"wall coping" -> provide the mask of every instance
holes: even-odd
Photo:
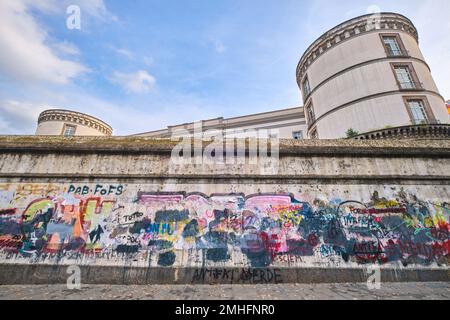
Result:
[[[168,139],[161,139],[145,137],[80,137],[44,136],[0,136],[0,153],[16,152],[21,153],[55,153],[62,154],[85,153],[122,154],[146,154],[150,153],[161,154],[170,154],[172,150],[179,142]],[[347,156],[357,155],[364,156],[387,156],[450,157],[450,139],[414,139],[402,140],[398,139],[380,140],[304,140],[280,139],[279,155],[293,155],[300,156],[304,155]],[[210,144],[209,140],[196,140],[198,144],[201,141],[204,147]],[[245,146],[248,151],[248,139]],[[271,150],[270,142],[267,149]]]

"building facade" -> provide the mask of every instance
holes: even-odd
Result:
[[[219,133],[225,138],[244,137],[255,132],[259,134],[259,137],[277,138],[284,139],[305,139],[307,132],[306,121],[304,115],[303,107],[296,107],[294,108],[284,109],[275,111],[225,119],[221,117],[219,118],[171,126],[165,129],[138,134],[134,136],[161,138],[169,138],[179,136],[192,136],[197,133],[203,137],[207,137]]]
[[[41,113],[38,120],[38,124],[36,132],[36,135],[60,135],[68,137],[73,136],[112,136],[113,128],[106,123],[92,116],[78,112],[68,110],[56,109],[48,110]]]
[[[397,13],[381,13],[353,18],[331,29],[311,44],[300,59],[296,72],[297,83],[302,93],[304,106],[225,119],[222,117],[170,126],[164,129],[136,134],[134,136],[161,138],[184,136],[206,137],[219,134],[226,138],[253,136],[256,131],[259,138],[301,139],[330,139],[353,138],[357,139],[408,138],[450,138],[450,103],[441,96],[431,74],[430,69],[419,47],[419,38],[417,29],[409,19]],[[85,135],[104,136],[112,135],[112,128],[104,122],[86,114],[65,110],[47,110],[40,115],[36,135]]]
[[[391,13],[382,13],[375,15],[366,15],[349,20],[331,29],[314,42],[306,51],[300,60],[297,70],[297,82],[302,92],[308,128],[308,137],[313,138],[328,139],[345,138],[348,130],[353,128],[353,132],[364,133],[394,127],[448,124],[450,120],[445,104],[431,75],[431,71],[419,47],[418,34],[417,30],[411,21],[402,15]]]

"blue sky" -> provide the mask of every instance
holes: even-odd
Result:
[[[353,17],[367,13],[368,8],[376,4],[382,11],[391,11],[401,13],[411,18],[419,30],[421,48],[432,69],[432,73],[443,96],[450,99],[450,85],[448,78],[450,67],[450,0],[348,1],[314,0],[41,0],[0,0],[0,134],[34,134],[38,114],[46,108],[66,108],[91,114],[104,120],[113,126],[116,135],[124,135],[153,130],[176,124],[222,116],[229,117],[302,105],[295,79],[295,71],[299,58],[310,43],[333,26]],[[81,30],[71,30],[66,27],[67,7],[74,4],[81,8]]]

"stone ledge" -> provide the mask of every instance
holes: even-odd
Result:
[[[0,136],[0,152],[5,153],[15,152],[26,153],[30,152],[41,153],[57,153],[61,154],[80,153],[132,154],[170,154],[172,150],[178,143],[167,139],[160,139],[137,137],[76,137],[68,138],[57,136]],[[450,139],[428,140],[421,139],[415,140],[361,140],[341,140],[280,140],[279,149],[280,155],[309,155],[356,156],[362,155],[379,156],[407,156],[416,155],[422,157],[431,157],[435,156],[444,157],[450,156]],[[203,149],[212,142],[202,140]],[[248,152],[248,140],[246,140],[246,149]],[[271,150],[270,143],[266,149]]]
[[[209,175],[205,174],[97,174],[63,173],[59,174],[49,173],[0,173],[0,179],[68,179],[74,180],[93,179],[135,180],[193,180],[197,181],[202,180],[212,180],[216,181],[221,180],[235,180],[241,183],[246,179],[253,182],[256,180],[273,181],[275,183],[285,182],[286,180],[297,181],[307,181],[311,180],[324,182],[325,181],[345,181],[349,180],[358,181],[373,181],[377,182],[384,181],[394,181],[429,182],[438,182],[442,181],[446,184],[450,184],[450,176],[434,175],[436,176],[424,175],[423,176],[417,175],[412,176],[402,175],[326,175],[322,174],[314,175],[282,175],[278,174],[272,175],[262,175],[252,174],[248,175],[242,174],[224,174],[214,173]]]
[[[168,267],[146,268],[115,266],[80,266],[82,284],[103,284],[118,285],[133,284],[137,285],[152,284],[266,284],[289,283],[365,283],[371,274],[364,268],[238,268],[224,268],[220,267],[202,268],[175,268]],[[68,265],[42,265],[0,264],[0,285],[39,284],[66,284],[68,277],[73,273],[67,274]],[[446,268],[381,268],[381,282],[421,282],[450,281],[450,270]]]

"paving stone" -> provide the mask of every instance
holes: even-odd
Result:
[[[428,283],[390,283],[382,284],[381,290],[369,290],[365,284],[292,284],[270,285],[152,285],[145,286],[133,285],[122,286],[98,285],[83,286],[81,290],[68,290],[65,285],[15,285],[0,286],[0,300],[57,299],[61,300],[68,299],[125,299],[129,300],[140,299],[162,299],[195,300],[215,299],[222,300],[240,300],[244,299],[255,300],[264,300],[268,299],[279,300],[306,300],[325,299],[348,300],[362,299],[366,300],[387,299],[406,299],[410,300],[429,299],[450,300],[450,282],[430,282]]]

